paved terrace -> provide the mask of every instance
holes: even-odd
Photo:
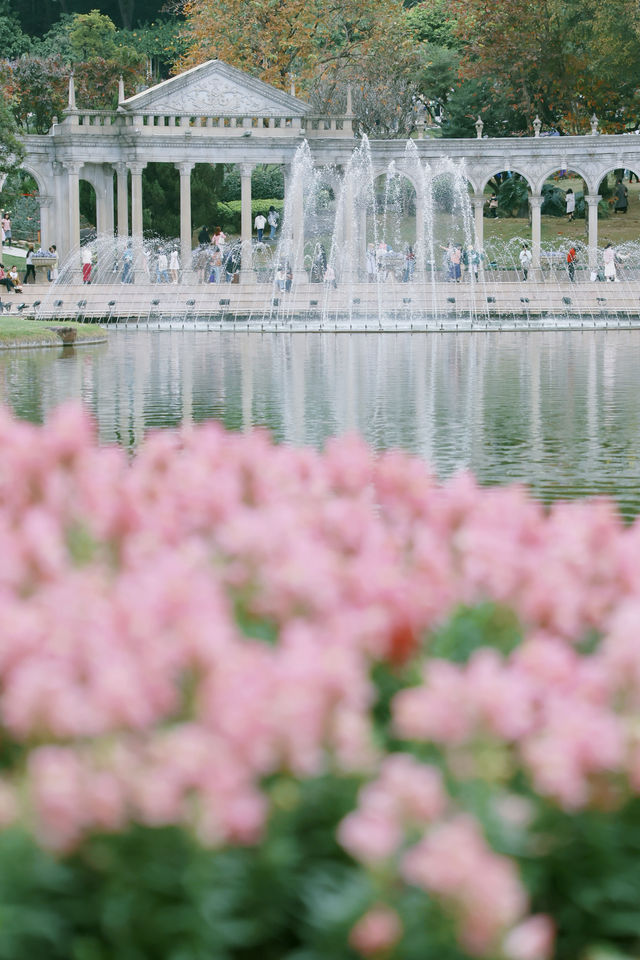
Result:
[[[640,279],[616,283],[566,282],[504,282],[500,284],[462,283],[355,284],[336,290],[322,284],[296,283],[290,293],[282,293],[269,284],[92,285],[72,284],[61,286],[27,285],[21,294],[2,295],[2,303],[9,306],[9,313],[43,319],[99,319],[114,323],[156,326],[201,326],[227,328],[239,325],[251,328],[366,330],[426,330],[507,327],[511,328],[605,326],[640,327]]]

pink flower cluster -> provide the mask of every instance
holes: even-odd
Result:
[[[376,456],[356,438],[331,441],[324,453],[274,446],[265,434],[230,435],[214,424],[150,436],[131,461],[121,449],[96,445],[91,422],[80,408],[68,405],[41,429],[0,414],[0,723],[17,759],[0,782],[0,822],[20,819],[50,848],[67,852],[92,830],[122,830],[131,822],[187,825],[207,844],[258,841],[271,805],[265,778],[280,771],[306,778],[331,770],[373,778],[339,831],[343,845],[372,870],[392,868],[407,882],[420,884],[452,907],[468,950],[500,952],[513,960],[537,960],[548,954],[552,934],[545,918],[526,918],[527,903],[513,863],[489,850],[478,824],[448,796],[440,771],[403,753],[385,756],[374,733],[372,663],[386,661],[394,668],[422,659],[422,682],[397,694],[392,705],[395,735],[438,745],[447,778],[481,776],[501,786],[522,769],[540,795],[571,810],[590,803],[612,805],[640,787],[640,650],[636,638],[640,612],[640,523],[624,529],[612,507],[605,502],[558,505],[546,511],[519,488],[482,489],[466,474],[440,486],[420,461],[397,452]],[[428,658],[429,632],[462,605],[488,600],[510,606],[522,624],[524,642],[508,658],[482,648],[464,666]],[[352,941],[366,954],[389,947],[401,934],[398,919],[379,903],[354,931]],[[581,643],[599,639],[587,653]]]

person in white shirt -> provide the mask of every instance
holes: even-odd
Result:
[[[565,198],[566,202],[566,211],[568,222],[574,221],[575,207],[575,201],[576,199],[573,191],[570,187],[566,192]]]
[[[257,232],[258,242],[262,242],[263,238],[263,232],[267,222],[265,217],[260,213],[255,217],[254,226]]]
[[[178,283],[180,265],[178,253],[174,248],[171,252],[169,262],[169,268],[171,279],[174,284]]]
[[[8,276],[14,286],[15,291],[18,293],[22,293],[22,287],[20,283],[18,271],[15,264],[10,267],[9,271]]]
[[[528,274],[532,260],[532,254],[527,245],[523,243],[519,258],[523,275],[523,280],[528,280]]]
[[[269,239],[273,241],[276,237],[276,233],[279,220],[279,216],[273,204],[269,209],[267,219],[270,229],[270,235]]]
[[[617,280],[616,263],[616,252],[611,243],[608,241],[603,252],[604,274],[607,281],[615,282]]]
[[[157,263],[157,271],[156,280],[160,283],[169,283],[168,264],[168,260],[165,252],[161,251],[158,256]]]

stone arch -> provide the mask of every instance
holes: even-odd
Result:
[[[373,177],[373,209],[368,211],[367,224],[367,241],[386,245],[394,251],[400,251],[408,244],[415,245],[418,213],[418,189],[415,178],[408,173],[400,163],[391,168],[388,164],[378,175]]]
[[[3,179],[2,205],[4,210],[10,210],[13,230],[13,239],[23,239],[38,245],[46,230],[46,209],[53,200],[47,193],[47,182],[36,164],[24,163]],[[25,177],[29,178],[35,186],[35,193],[25,191]]]
[[[640,177],[640,157],[635,164],[630,165],[625,158],[620,158],[621,162],[615,165],[610,163],[601,167],[594,177],[593,192],[597,192],[604,178],[609,176],[617,170],[621,169],[628,170],[633,174]]]
[[[560,169],[567,169],[576,174],[584,180],[587,186],[589,194],[597,187],[597,183],[593,186],[592,181],[593,177],[587,173],[585,169],[581,167],[580,163],[576,164],[567,158],[562,162],[566,165],[560,168],[557,163],[553,166],[547,167],[542,175],[538,177],[535,193],[540,194],[543,186],[547,179]]]
[[[501,169],[499,162],[491,167],[491,172],[484,174],[481,181],[481,188],[479,192],[483,193],[492,178],[504,172],[515,173],[523,177],[527,183],[529,190],[533,195],[535,192],[535,182],[532,176],[526,171],[524,167],[516,166],[509,164],[508,169],[503,165]]]
[[[38,192],[40,196],[50,196],[50,186],[48,181],[44,174],[40,170],[37,164],[30,163],[29,160],[21,164],[18,170],[26,173],[34,179],[38,188]]]

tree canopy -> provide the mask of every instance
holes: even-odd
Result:
[[[610,131],[638,122],[636,99],[637,78],[640,67],[640,43],[636,0],[611,0],[605,5],[595,0],[542,0],[534,5],[523,5],[517,0],[452,0],[452,10],[456,18],[456,33],[462,45],[461,77],[482,81],[492,101],[502,100],[505,106],[530,124],[536,113],[545,122],[569,133],[588,130],[588,119],[594,111]],[[507,132],[519,132],[512,126]]]
[[[319,112],[340,113],[350,84],[358,131],[377,137],[409,136],[414,131],[419,110],[425,113],[435,136],[475,136],[475,122],[479,113],[488,136],[529,134],[534,116],[563,133],[588,131],[590,116],[595,112],[605,133],[636,129],[640,124],[640,19],[635,0],[541,0],[537,5],[523,5],[517,0],[329,0],[0,0],[0,79],[5,101],[21,129],[42,133],[65,106],[68,75],[73,68],[79,104],[91,108],[115,106],[118,75],[123,74],[127,93],[215,56],[283,89],[294,87]]]
[[[180,67],[190,67],[211,58],[219,58],[258,76],[265,81],[286,89],[294,78],[306,90],[322,76],[365,64],[372,52],[383,47],[402,61],[409,39],[402,31],[402,6],[399,0],[268,0],[184,0],[186,52],[179,62]]]

